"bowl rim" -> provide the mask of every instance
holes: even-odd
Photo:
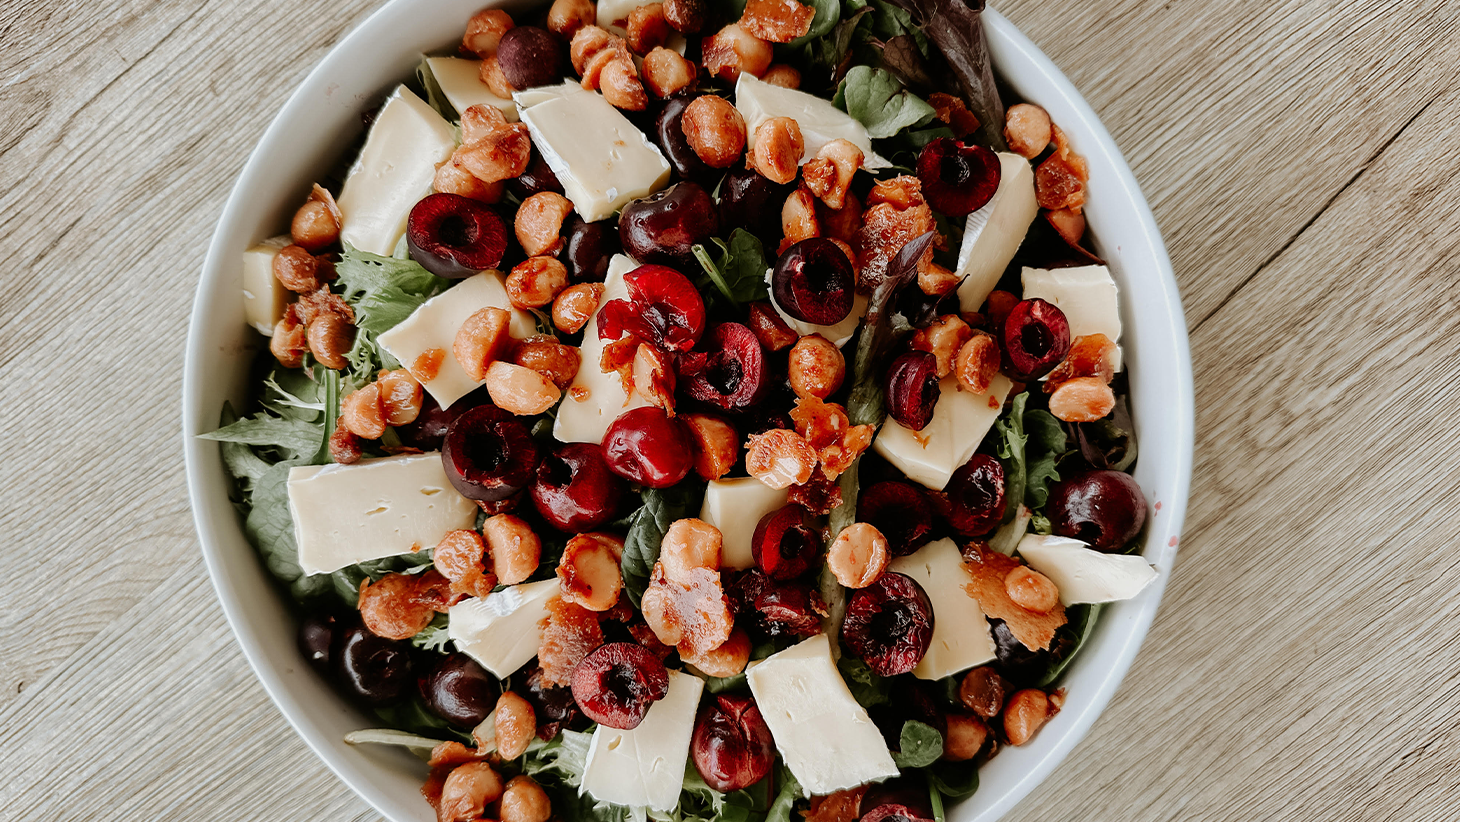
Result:
[[[1021,62],[1038,71],[1040,81],[1063,99],[1058,121],[1080,135],[1079,150],[1088,155],[1098,152],[1110,160],[1112,176],[1101,178],[1101,195],[1125,201],[1116,209],[1133,222],[1142,248],[1121,252],[1144,254],[1142,287],[1166,307],[1158,333],[1172,348],[1172,372],[1166,375],[1174,430],[1162,454],[1171,483],[1160,497],[1162,517],[1150,519],[1144,556],[1162,572],[1138,599],[1123,604],[1119,633],[1094,687],[1057,717],[1062,731],[1033,755],[1031,765],[995,792],[985,787],[949,810],[949,818],[958,822],[993,822],[1024,798],[1057,767],[1094,724],[1129,669],[1155,615],[1177,553],[1178,539],[1188,498],[1194,436],[1194,394],[1188,336],[1175,277],[1155,219],[1118,147],[1086,101],[1057,67],[1009,21],[991,8],[984,11],[994,63]],[[342,750],[340,740],[328,739],[279,666],[262,652],[261,631],[226,570],[220,529],[242,531],[242,524],[226,498],[219,500],[203,475],[210,449],[216,463],[217,445],[195,435],[215,428],[216,408],[203,408],[203,380],[214,353],[203,341],[210,321],[209,296],[223,286],[223,259],[242,250],[230,247],[226,229],[244,217],[246,183],[260,174],[289,122],[307,116],[311,101],[341,61],[420,0],[389,0],[356,25],[325,54],[287,99],[256,144],[230,192],[207,251],[190,318],[184,364],[182,434],[189,498],[207,571],[231,629],[261,685],[295,731],[336,776],[387,818],[404,821],[409,817],[395,794],[373,780]],[[1074,666],[1092,659],[1087,652]]]

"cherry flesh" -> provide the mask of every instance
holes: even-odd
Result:
[[[693,182],[686,181],[624,206],[620,213],[619,228],[624,250],[635,259],[647,263],[687,266],[696,266],[692,251],[693,245],[705,243],[718,232],[719,225],[718,214],[713,200],[704,188]]]
[[[468,730],[476,727],[491,713],[500,695],[500,686],[496,678],[462,652],[442,656],[431,670],[417,680],[418,690],[426,705],[433,713],[457,727]]]
[[[604,305],[597,316],[600,339],[615,340],[627,333],[672,352],[685,352],[692,348],[704,332],[706,315],[703,299],[690,280],[674,269],[660,265],[643,265],[629,272],[623,277],[630,298],[613,300]]]
[[[968,462],[955,471],[945,489],[948,502],[948,520],[953,529],[961,535],[972,537],[983,535],[997,527],[1002,520],[1006,509],[1004,468],[999,460],[987,454],[973,454]]]
[[[617,223],[610,219],[590,223],[585,221],[575,212],[569,216],[563,232],[566,239],[563,260],[566,264],[573,283],[602,282],[606,279],[608,266],[612,256],[621,250]]]
[[[511,496],[531,482],[540,458],[538,447],[526,425],[515,416],[493,405],[485,404],[470,409],[459,415],[448,428],[441,454],[447,477],[460,494],[470,499],[488,502],[497,502]]]
[[[923,658],[930,644],[934,625],[934,615],[928,595],[916,581],[903,574],[888,572],[871,585],[853,592],[850,598],[843,628],[843,639],[851,650],[880,676],[891,676],[911,672]]]
[[[998,188],[1001,178],[1001,166],[999,158],[993,151],[978,145],[965,145],[951,138],[938,138],[927,144],[919,154],[917,171],[923,194],[933,209],[949,217],[962,217],[982,207],[992,199]]]
[[[539,464],[529,494],[537,511],[553,527],[565,532],[575,534],[593,530],[612,519],[626,489],[625,480],[610,470],[600,445],[592,443],[572,443],[559,446]]]
[[[1000,343],[1004,353],[1004,361],[1012,377],[1021,382],[1030,382],[1046,375],[1061,363],[1069,352],[1071,339],[1068,321],[1063,312],[1051,303],[1036,298],[1017,302],[1004,322]]]
[[[653,702],[663,699],[668,689],[668,672],[661,660],[640,644],[629,642],[616,642],[602,645],[579,662],[573,673],[571,689],[576,703],[586,716],[604,726],[624,730],[631,730],[640,724]]]
[[[855,293],[856,276],[851,261],[840,247],[829,239],[817,237],[801,241],[788,248],[778,259],[772,275],[771,289],[776,305],[790,316],[800,321],[820,325],[833,325],[845,319],[852,310]]]
[[[1102,552],[1119,552],[1140,533],[1146,518],[1146,502],[1141,489],[1130,475],[1119,471],[1105,469],[1090,471],[1061,480],[1052,486],[1046,510],[1055,534],[1081,540]]]
[[[941,394],[937,372],[936,358],[932,353],[921,351],[909,351],[897,357],[888,368],[884,384],[887,413],[898,423],[914,431],[920,431],[930,423]]]
[[[668,416],[664,410],[652,405],[625,411],[610,425],[602,443],[603,455],[609,469],[619,476],[643,486],[659,489],[670,487],[683,479],[693,467],[694,444],[691,434],[682,420]]]
[[[764,398],[770,388],[765,354],[757,337],[751,329],[738,323],[728,322],[716,326],[705,339],[707,351],[703,358],[693,358],[693,374],[687,374],[686,390],[692,398],[727,410],[745,408],[756,404]]]
[[[434,193],[417,202],[408,216],[406,237],[410,256],[420,265],[438,276],[458,279],[472,276],[483,270],[495,268],[501,261],[507,247],[507,229],[501,217],[487,205],[472,199],[451,193]]]
[[[807,573],[820,557],[821,541],[815,528],[811,525],[808,511],[800,505],[790,504],[763,516],[755,529],[752,545],[752,552],[756,564],[770,579],[783,581],[795,579]]]
[[[728,792],[747,788],[765,778],[773,765],[776,751],[770,731],[753,699],[745,696],[720,695],[711,698],[698,712],[691,741],[691,754],[695,767],[708,785],[717,791]]]

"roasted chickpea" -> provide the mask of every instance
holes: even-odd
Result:
[[[512,19],[506,12],[498,9],[486,9],[479,12],[468,21],[461,49],[482,59],[495,55],[497,47],[503,34],[514,26]]]
[[[876,582],[885,571],[890,560],[890,548],[885,536],[871,523],[857,522],[842,529],[829,548],[826,560],[827,567],[843,586],[854,589],[864,588]]]
[[[788,375],[791,387],[798,396],[813,396],[823,400],[838,390],[841,386],[845,376],[846,367],[845,360],[840,350],[830,341],[818,334],[802,336],[789,352]]]
[[[727,168],[741,156],[746,142],[746,130],[743,117],[729,101],[714,95],[704,95],[690,102],[682,114],[682,126],[686,140],[699,158],[712,168]]]
[[[773,117],[762,122],[755,128],[751,159],[751,165],[764,176],[776,183],[784,184],[792,182],[796,177],[804,150],[804,142],[800,128],[795,119],[784,117]]]
[[[483,523],[482,530],[491,558],[493,572],[501,584],[510,585],[518,584],[528,579],[537,568],[541,558],[541,540],[525,521],[511,514],[498,514],[489,518]]]
[[[548,822],[552,813],[550,800],[546,793],[536,782],[526,775],[520,775],[510,780],[507,784],[500,801],[499,822]]]
[[[513,268],[506,279],[506,290],[511,304],[518,309],[538,308],[549,304],[569,285],[566,267],[555,258],[543,256],[529,258]]]
[[[695,472],[706,481],[722,478],[734,465],[738,456],[739,442],[736,430],[732,424],[716,416],[695,413],[682,415],[681,419],[688,425],[696,444]]]
[[[580,350],[559,342],[552,336],[540,336],[518,343],[511,358],[514,363],[531,369],[546,377],[558,388],[565,389],[571,384],[577,373],[581,362]]]
[[[753,36],[738,23],[731,23],[702,42],[703,64],[710,75],[734,84],[742,72],[758,77],[766,72],[771,63],[774,54],[772,44]]]
[[[523,201],[516,214],[514,225],[515,234],[525,253],[530,257],[556,254],[563,244],[560,234],[565,219],[573,210],[572,202],[561,194],[550,191],[543,191],[532,195]]]
[[[685,518],[671,523],[661,543],[659,561],[662,565],[665,577],[672,580],[684,579],[692,568],[705,568],[717,572],[721,563],[723,538],[719,529],[697,518]]]
[[[474,381],[482,381],[489,366],[500,358],[506,349],[509,340],[508,331],[511,319],[510,313],[504,309],[496,307],[486,307],[469,316],[457,332],[453,344],[453,354],[467,375]]]
[[[561,391],[546,377],[531,369],[510,363],[498,361],[488,367],[482,381],[494,405],[513,414],[526,416],[543,413],[561,398]]]
[[[547,29],[565,39],[570,39],[584,26],[592,25],[596,19],[596,10],[592,0],[554,0],[547,17]]]
[[[697,77],[697,69],[693,63],[677,52],[661,46],[650,51],[644,58],[641,68],[642,79],[650,91],[658,97],[663,98],[693,86]]]
[[[565,333],[570,334],[579,332],[597,310],[605,288],[602,283],[583,283],[567,287],[553,301],[552,316],[555,327]]]

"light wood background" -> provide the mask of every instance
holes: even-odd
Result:
[[[1460,818],[1460,549],[1457,414],[1460,404],[1460,5],[1453,0],[1360,2],[1198,0],[996,1],[1080,86],[1130,160],[1164,231],[1185,298],[1197,383],[1197,461],[1181,559],[1150,637],[1111,707],[1062,768],[1008,817],[1013,820],[1443,820]],[[207,238],[250,147],[307,69],[378,1],[177,0],[94,3],[2,0],[0,7],[0,591],[0,820],[377,820],[307,751],[256,685],[212,597],[189,516],[179,444],[180,373],[186,321]]]

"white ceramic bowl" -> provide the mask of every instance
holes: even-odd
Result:
[[[224,400],[240,405],[247,395],[249,365],[264,341],[245,326],[240,295],[240,253],[260,239],[279,233],[314,181],[336,163],[360,130],[359,113],[412,72],[422,52],[439,50],[457,41],[465,21],[485,0],[392,0],[339,43],[307,77],[268,129],[244,169],[226,205],[209,250],[192,315],[185,368],[184,433],[190,497],[206,563],[229,623],[265,689],[304,740],[344,782],[393,822],[432,822],[434,815],[418,793],[426,768],[402,750],[373,746],[354,748],[341,742],[347,732],[369,724],[304,663],[296,648],[294,619],[244,532],[227,496],[230,484],[215,443],[194,437],[216,427]],[[1187,337],[1177,287],[1156,224],[1122,156],[1091,109],[1060,71],[1006,19],[994,12],[985,13],[994,62],[1015,93],[1046,107],[1090,165],[1088,223],[1121,288],[1125,351],[1141,454],[1135,476],[1155,509],[1143,555],[1162,572],[1138,598],[1105,609],[1095,633],[1064,679],[1068,696],[1064,709],[1027,746],[1006,749],[982,769],[980,791],[949,810],[956,822],[993,822],[1046,777],[1089,729],[1124,676],[1151,623],[1173,563],[1188,490],[1193,436],[1193,395]],[[530,0],[510,0],[500,5],[509,11],[530,7]]]

